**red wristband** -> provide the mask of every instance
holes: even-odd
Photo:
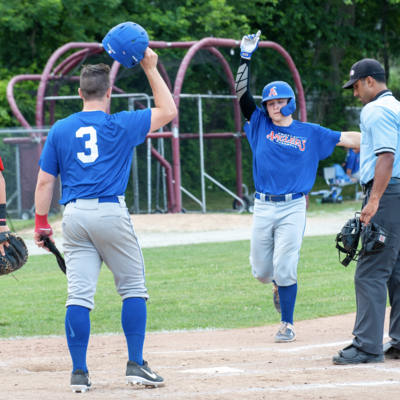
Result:
[[[42,236],[52,236],[53,232],[51,227],[48,222],[48,215],[39,215],[35,212],[35,228],[34,232],[38,233]]]

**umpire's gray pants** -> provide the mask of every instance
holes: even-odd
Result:
[[[67,270],[68,290],[68,297],[66,306],[77,305],[85,307],[91,310],[94,308],[94,298],[98,278],[103,260],[113,274],[116,288],[123,299],[134,297],[149,298],[145,284],[145,268],[142,253],[127,210],[123,196],[119,196],[120,203],[99,203],[97,199],[79,199],[74,203],[69,203],[65,209],[62,222],[63,238],[63,247]]]
[[[392,339],[392,345],[400,351],[400,184],[392,184],[387,187],[380,201],[377,213],[372,217],[371,222],[376,223],[397,237],[395,248],[385,250],[381,253],[362,257],[358,262],[355,274],[355,283],[357,307],[357,315],[353,334],[357,337],[353,339],[354,346],[366,352],[379,355],[383,354],[383,335],[387,296],[388,289],[391,307],[389,335]],[[368,203],[370,190],[363,202],[363,207]]]
[[[253,276],[261,282],[267,284],[274,280],[278,286],[291,286],[297,282],[297,267],[299,259],[299,255],[306,223],[306,201],[305,196],[298,199],[287,202],[265,202],[255,199],[252,231],[250,260]]]

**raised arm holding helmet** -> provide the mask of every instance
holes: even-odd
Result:
[[[62,183],[62,196],[60,203],[65,206],[63,218],[63,244],[68,283],[67,310],[65,320],[66,335],[72,361],[71,389],[75,392],[85,392],[91,388],[86,357],[90,331],[90,312],[94,307],[94,298],[98,277],[103,261],[113,273],[116,287],[122,301],[121,321],[128,348],[126,373],[125,378],[127,383],[137,383],[155,387],[164,381],[162,377],[152,371],[143,359],[143,348],[147,317],[146,302],[149,297],[145,283],[145,273],[143,257],[126,205],[124,194],[128,182],[134,147],[144,142],[148,133],[162,127],[176,116],[176,109],[172,96],[157,69],[157,54],[147,47],[149,39],[145,30],[139,25],[132,22],[127,22],[114,27],[103,40],[103,46],[114,59],[128,68],[141,63],[149,81],[154,97],[155,107],[151,109],[121,112],[109,115],[106,111],[111,97],[110,68],[104,64],[82,66],[79,93],[83,100],[83,110],[57,122],[49,132],[40,160],[40,169],[35,199],[37,217],[34,238],[38,246],[43,246],[43,231],[51,233],[51,228],[46,221],[56,176],[60,175]]]

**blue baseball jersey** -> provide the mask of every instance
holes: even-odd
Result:
[[[349,149],[348,154],[346,160],[346,169],[350,169],[352,174],[353,174],[359,171],[360,167],[360,152],[356,153],[355,153],[353,149]]]
[[[315,124],[301,122],[293,120],[290,126],[286,127],[274,125],[272,121],[258,106],[251,118],[250,123],[245,124],[244,129],[253,152],[253,174],[256,191],[261,193],[277,195],[300,193],[308,193],[314,184],[319,161],[331,155],[335,147],[340,140],[341,132],[333,131]]]
[[[57,177],[60,173],[62,185],[62,197],[59,204],[65,204],[74,199],[86,199],[102,197],[123,195],[128,182],[134,147],[144,142],[151,125],[151,109],[137,111],[123,112],[110,115],[102,111],[79,112],[57,122],[50,131],[40,158],[39,164],[42,170]]]

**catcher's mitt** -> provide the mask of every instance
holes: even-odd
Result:
[[[0,275],[6,275],[18,270],[25,265],[28,259],[28,250],[26,245],[22,238],[9,231],[0,233],[0,243],[9,242],[9,247],[4,246],[5,256],[0,254]]]
[[[66,267],[64,259],[61,255],[55,244],[50,241],[49,237],[41,237],[41,240],[43,240],[45,245],[50,251],[51,253],[55,255],[57,262],[61,270],[65,275],[66,273]]]

